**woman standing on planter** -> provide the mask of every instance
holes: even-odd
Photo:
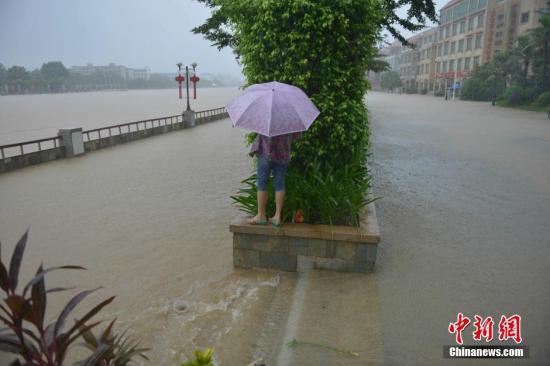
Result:
[[[273,137],[269,137],[258,134],[251,148],[251,155],[257,154],[257,200],[258,204],[257,215],[248,222],[252,224],[263,225],[267,224],[266,214],[267,194],[267,183],[271,171],[273,171],[275,187],[275,202],[276,210],[274,216],[269,220],[274,227],[280,227],[282,224],[281,219],[285,193],[285,175],[288,164],[290,161],[292,142],[300,137],[302,133],[292,133]]]
[[[303,90],[293,85],[273,81],[268,83],[254,84],[246,88],[245,92],[227,104],[226,108],[234,127],[239,127],[256,133],[257,137],[251,148],[251,154],[258,154],[257,177],[257,195],[258,207],[256,216],[249,220],[250,224],[264,225],[268,223],[266,216],[267,190],[267,182],[270,173],[273,169],[275,181],[275,198],[276,210],[275,214],[270,220],[273,226],[280,227],[285,193],[284,180],[287,167],[290,160],[292,142],[300,136],[302,131],[307,130],[318,116],[320,112]]]

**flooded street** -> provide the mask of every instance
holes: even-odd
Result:
[[[473,319],[475,314],[494,317],[496,327],[501,315],[521,314],[524,344],[531,347],[531,360],[514,360],[514,364],[544,365],[550,358],[550,334],[547,329],[550,318],[550,122],[544,114],[492,107],[490,103],[448,102],[432,97],[371,93],[366,99],[370,111],[373,134],[373,156],[371,160],[375,181],[375,193],[384,198],[377,203],[382,238],[375,275],[379,299],[379,316],[386,364],[456,364],[456,360],[442,360],[442,346],[454,344],[454,339],[447,331],[448,323],[456,321],[457,313],[461,312]],[[469,332],[464,334],[465,344],[472,344],[472,327]],[[501,364],[499,360],[483,360],[484,364]],[[460,364],[477,364],[462,359]]]
[[[47,276],[47,287],[76,286],[81,290],[104,286],[80,306],[81,311],[114,294],[118,298],[101,313],[105,320],[117,316],[119,329],[130,328],[130,334],[142,339],[143,346],[150,347],[150,365],[178,365],[198,347],[214,347],[216,365],[245,365],[255,357],[264,357],[270,365],[356,365],[457,364],[456,360],[443,360],[443,346],[455,342],[446,329],[460,311],[470,317],[521,314],[524,344],[530,347],[531,358],[513,363],[539,365],[550,359],[548,326],[550,317],[550,122],[541,114],[492,107],[483,103],[446,102],[432,97],[371,93],[365,99],[370,111],[373,150],[370,160],[375,183],[374,194],[384,198],[376,203],[382,235],[375,272],[367,275],[317,271],[296,274],[257,270],[233,270],[232,239],[227,226],[238,213],[229,200],[252,170],[242,130],[232,128],[229,119],[125,144],[70,159],[59,160],[0,175],[0,232],[4,263],[27,226],[31,227],[22,278],[27,280],[42,261],[46,267],[69,264],[85,265],[87,272],[54,272]],[[34,103],[34,113],[50,107],[49,114],[68,104],[64,118],[68,123],[78,110],[87,109],[87,120],[102,123],[84,128],[180,113],[181,103],[168,108],[160,95],[147,95],[148,91],[129,92],[124,102],[104,96],[113,105],[95,99],[96,104],[72,110],[71,103]],[[6,124],[9,115],[1,105],[2,139],[16,140],[55,135],[59,120],[48,115],[43,124],[21,125],[20,132]],[[75,291],[52,295],[48,316],[52,319]],[[222,106],[239,92],[236,88],[213,99],[198,110]],[[292,348],[284,343],[294,338],[299,342]],[[499,365],[500,360],[483,360],[486,364]],[[467,344],[471,343],[471,334],[463,333]],[[42,131],[33,137],[31,130]]]

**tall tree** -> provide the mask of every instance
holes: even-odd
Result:
[[[380,20],[382,26],[405,45],[409,45],[405,38],[398,30],[399,27],[409,31],[418,31],[425,27],[427,19],[433,22],[438,21],[433,0],[382,0],[376,2],[376,6],[383,16]],[[192,29],[194,33],[202,35],[220,49],[228,46],[233,48],[238,42],[238,37],[232,32],[227,5],[232,0],[196,0],[213,9],[211,17],[209,18],[201,25]],[[398,15],[399,9],[407,8],[406,17],[402,17]],[[351,0],[341,1],[345,5],[351,4]],[[297,1],[297,3],[305,4],[309,1]]]
[[[0,64],[0,83],[3,83],[5,80],[6,74],[6,70],[5,66],[1,63]]]
[[[549,91],[550,89],[550,14],[539,17],[541,26],[530,31],[533,45],[535,48],[535,54],[539,57],[539,62],[534,65],[535,73],[535,81],[540,92]]]
[[[6,69],[2,63],[0,63],[0,94],[2,94],[5,92],[6,76]]]
[[[30,75],[28,71],[23,67],[14,65],[7,70],[6,76],[6,80],[9,89],[17,93],[21,93],[21,92],[25,91],[28,86],[28,82],[30,79]]]
[[[68,77],[70,73],[68,71],[60,61],[52,61],[43,64],[40,70],[41,77],[49,90],[56,92],[61,90],[62,86]]]

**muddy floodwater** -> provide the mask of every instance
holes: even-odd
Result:
[[[454,365],[458,361],[443,359],[443,346],[455,344],[447,329],[459,311],[473,319],[475,314],[499,319],[501,315],[521,314],[523,343],[530,347],[531,358],[509,364],[542,365],[550,358],[550,285],[550,121],[542,114],[490,107],[487,103],[447,102],[434,97],[371,93],[364,99],[370,111],[373,149],[370,164],[374,179],[374,194],[383,198],[376,203],[382,234],[376,270],[368,275],[315,271],[292,273],[256,270],[235,270],[232,265],[232,239],[227,226],[238,213],[229,198],[253,169],[243,142],[244,134],[227,120],[124,144],[78,157],[51,162],[0,175],[0,235],[4,263],[18,239],[30,225],[30,236],[22,276],[27,280],[42,261],[47,266],[80,264],[88,271],[54,272],[47,276],[47,286],[77,286],[81,290],[104,286],[81,304],[81,311],[114,294],[118,297],[102,313],[102,319],[117,317],[117,329],[125,329],[149,348],[150,365],[178,365],[198,347],[214,347],[216,365],[243,365],[262,356],[271,365]],[[133,91],[64,95],[13,97],[13,104],[0,97],[0,131],[4,143],[56,134],[59,120],[70,122],[77,114],[69,101],[93,94],[83,103],[90,127],[180,113],[181,103],[168,107],[158,91]],[[227,90],[196,110],[220,107],[240,92],[236,88]],[[52,295],[48,315],[51,320],[75,291]],[[19,132],[12,127],[11,116],[18,116],[14,104],[20,103]],[[465,344],[473,344],[471,334],[464,333]],[[77,360],[83,351],[77,350],[69,356]],[[485,364],[500,365],[500,360],[484,360]]]
[[[48,137],[56,136],[60,128],[81,127],[85,130],[147,119],[180,114],[186,109],[186,96],[184,88],[183,99],[179,100],[177,89],[164,89],[162,90],[145,90],[109,91],[54,94],[20,95],[0,96],[0,145]],[[192,89],[190,89],[190,103],[191,109],[198,111],[221,107],[241,92],[237,87],[225,87],[221,88],[197,88],[197,100],[192,99]]]

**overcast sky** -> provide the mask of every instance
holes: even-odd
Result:
[[[155,72],[166,72],[175,71],[177,61],[189,65],[193,62],[198,62],[198,72],[222,73],[240,75],[240,69],[230,49],[219,51],[201,36],[189,32],[192,28],[203,23],[211,11],[203,4],[189,0],[0,0],[0,63],[7,67],[18,64],[32,70],[47,61],[62,61],[66,67],[90,63],[102,65],[110,62],[136,68],[148,66]],[[436,0],[438,9],[449,0]]]

